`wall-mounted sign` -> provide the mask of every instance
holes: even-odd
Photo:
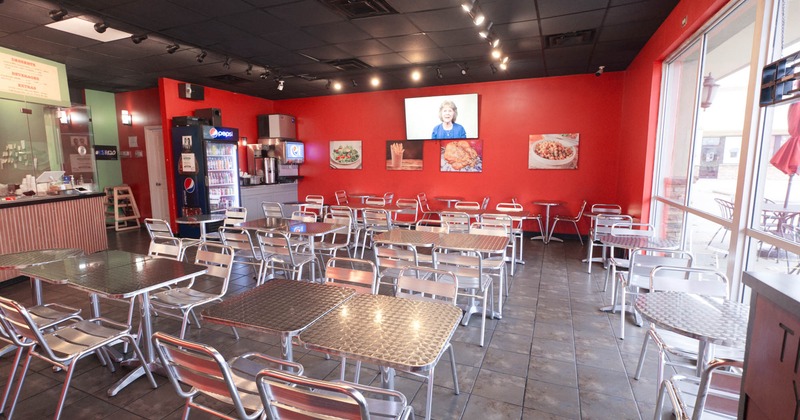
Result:
[[[95,160],[117,160],[118,156],[117,147],[115,146],[103,146],[97,145],[93,148],[95,148]]]
[[[5,98],[36,103],[68,107],[70,104],[65,65],[63,64],[4,48],[0,48],[0,98]]]

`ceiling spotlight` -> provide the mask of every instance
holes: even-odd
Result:
[[[597,71],[595,72],[595,76],[599,77],[600,76],[604,73],[604,70],[605,66],[599,66]]]
[[[491,55],[494,59],[500,59],[502,55],[502,52],[498,49],[496,48],[492,50]]]
[[[503,64],[507,64],[509,60],[509,58],[510,57],[507,56],[503,57],[503,58],[501,62]]]
[[[491,44],[492,48],[496,48],[498,47],[500,43],[500,39],[498,38],[494,38],[494,39],[490,41],[490,46]]]
[[[248,62],[248,66],[245,73],[247,74],[245,75],[251,76],[252,74],[252,64],[249,64]]]
[[[226,57],[226,59],[224,63],[223,62],[223,67],[226,69],[230,69],[231,59],[230,57]]]
[[[371,78],[370,82],[373,87],[378,87],[380,84],[380,78],[379,78],[376,76],[375,76]]]
[[[463,76],[466,76],[468,73],[468,68],[467,63],[464,63],[464,64],[460,71]]]
[[[180,46],[176,43],[169,45],[166,48],[166,49],[169,54],[173,54],[179,50]]]
[[[485,20],[485,16],[481,13],[478,13],[473,19],[473,23],[477,26],[481,25]]]
[[[333,81],[333,89],[337,91],[343,90],[342,89],[342,85],[339,81],[335,81],[334,83]]]
[[[267,79],[270,74],[270,72],[268,68],[266,67],[264,67],[264,69],[260,76],[261,79]]]
[[[284,80],[280,79],[279,78],[277,88],[280,92],[281,91],[284,89]]]
[[[489,64],[492,74],[495,74],[497,71],[497,67],[492,63]]]
[[[471,12],[476,2],[476,0],[467,0],[469,1],[464,1],[462,4],[462,9],[466,12],[468,13]]]
[[[411,74],[411,76],[412,80],[417,81],[419,81],[421,78],[421,74],[418,70],[414,70]]]
[[[485,29],[479,32],[479,35],[483,38],[488,38],[490,33],[491,33],[491,29],[493,25],[493,23],[491,20],[487,25]]]
[[[104,22],[99,22],[94,24],[94,30],[99,33],[104,33],[108,27],[108,25]]]
[[[436,71],[437,78],[442,79],[443,77],[443,75],[439,67],[438,68],[437,66]]]
[[[49,12],[49,16],[52,20],[57,22],[62,20],[68,13],[67,9],[61,8],[59,9],[54,9]]]
[[[331,84],[332,84],[331,80],[328,79],[325,86],[326,89],[330,89],[331,88]]]
[[[354,80],[356,79],[352,79],[351,82],[353,87],[358,87],[358,83]]]
[[[507,70],[507,64],[506,62],[502,62],[501,64],[500,62],[499,68],[504,71]]]
[[[149,38],[147,34],[141,34],[139,35],[133,35],[132,34],[131,39],[134,44],[139,44],[143,41]]]
[[[202,50],[201,51],[196,57],[196,59],[198,63],[202,63],[207,55],[206,51]]]

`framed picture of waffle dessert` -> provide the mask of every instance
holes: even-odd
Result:
[[[440,172],[482,172],[483,157],[482,140],[442,140],[440,143]]]
[[[579,133],[566,133],[564,134],[537,134],[529,135],[529,151],[528,169],[577,169],[579,144]]]

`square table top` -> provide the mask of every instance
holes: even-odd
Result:
[[[304,222],[295,220],[279,218],[262,218],[242,223],[239,227],[250,230],[263,229],[276,229],[285,233],[300,236],[310,237],[323,235],[348,228],[348,226],[340,224],[319,222]]]
[[[457,327],[462,316],[461,309],[451,304],[407,299],[381,295],[358,294],[329,313],[300,333],[299,338],[308,348],[325,352],[332,355],[350,357],[366,362],[410,372],[425,372],[430,370],[438,361]]]
[[[448,234],[402,229],[394,229],[379,234],[375,237],[375,241],[383,242],[393,244],[408,244],[425,247],[438,246],[472,251],[485,252],[502,252],[506,247],[508,243],[508,237],[504,236],[481,235],[465,233],[446,233]]]
[[[222,302],[209,307],[202,312],[202,318],[209,322],[275,334],[295,335],[356,294],[354,289],[345,287],[282,279],[274,279],[238,295],[228,297]]]
[[[58,249],[50,249],[34,250],[8,254],[0,255],[0,269],[22,269],[31,266],[35,266],[74,257],[79,256],[83,254],[83,250],[70,248],[62,248]]]
[[[106,270],[115,267],[134,264],[137,262],[152,259],[148,256],[116,250],[109,250],[62,260],[24,269],[22,273],[26,275],[46,281],[50,283],[63,284],[67,283],[70,278],[75,278],[94,270]]]

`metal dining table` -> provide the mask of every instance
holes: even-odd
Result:
[[[222,302],[206,308],[201,315],[205,321],[222,325],[244,328],[279,336],[281,341],[281,355],[284,360],[293,361],[292,339],[320,318],[353,296],[356,292],[351,288],[282,279],[273,279],[244,293],[227,298]]]
[[[198,225],[200,230],[200,238],[202,239],[206,237],[207,229],[206,225],[210,223],[221,222],[225,219],[224,213],[214,213],[210,214],[203,214],[191,216],[187,216],[181,217],[176,219],[176,223],[181,224],[194,225]]]
[[[150,337],[153,331],[149,298],[149,292],[165,287],[207,272],[207,267],[170,259],[154,258],[122,251],[109,251],[82,257],[78,257],[28,268],[21,271],[26,275],[53,284],[63,284],[90,293],[92,313],[94,318],[100,315],[98,296],[120,299],[140,298],[142,335],[143,339],[139,340],[145,360],[130,359],[122,362],[123,366],[134,367],[131,371],[108,390],[108,395],[113,396],[136,379],[144,375],[143,363],[147,363],[153,372],[160,372],[160,368],[157,364]]]
[[[444,303],[416,300],[380,295],[357,294],[317,321],[300,333],[299,338],[306,348],[326,353],[338,357],[344,357],[382,366],[382,384],[388,388],[394,388],[394,369],[428,376],[426,419],[430,419],[434,381],[434,368],[444,352],[457,327],[462,314],[458,307]]]
[[[380,194],[360,193],[347,193],[348,196],[351,197],[360,199],[361,203],[365,203],[366,199],[372,197],[381,197],[384,195]]]
[[[433,199],[446,203],[447,209],[452,208],[452,207],[456,202],[464,200],[463,199],[463,197],[457,196],[437,196]]]
[[[672,291],[646,293],[639,296],[634,305],[644,318],[661,328],[699,341],[697,375],[700,376],[704,367],[713,356],[715,345],[719,345],[744,350],[746,345],[748,320],[750,308],[745,304],[719,298]]]
[[[83,255],[83,250],[71,248],[62,248],[60,249],[49,249],[26,251],[17,253],[0,255],[0,269],[19,270],[49,263]],[[32,294],[32,298],[35,305],[40,305],[42,304],[40,283],[32,280],[31,284]]]
[[[545,211],[544,228],[545,232],[538,236],[532,237],[531,240],[541,239],[546,245],[551,239],[559,242],[563,242],[563,240],[559,238],[551,238],[549,234],[550,222],[550,211],[551,207],[563,205],[563,201],[543,200],[538,200],[531,202],[535,205],[541,206],[545,207]]]

